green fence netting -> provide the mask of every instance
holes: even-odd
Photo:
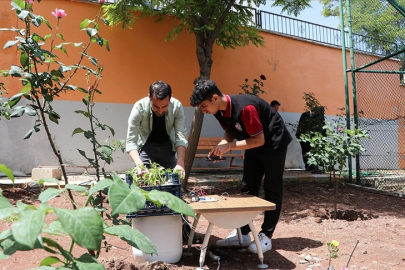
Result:
[[[405,44],[405,12],[403,8],[405,1],[371,0],[351,0],[350,7],[346,6],[346,28],[351,26],[352,32],[362,35],[350,36],[354,43],[363,42],[365,46],[369,48],[370,53],[361,52],[353,49],[352,68],[348,65],[350,72],[349,78],[353,78],[354,102],[357,106],[355,121],[361,129],[367,129],[372,139],[364,141],[363,146],[367,149],[357,158],[357,164],[353,179],[358,184],[381,190],[405,194],[405,84],[404,77],[405,63],[405,54],[403,49]],[[365,36],[372,39],[359,40],[355,38]]]

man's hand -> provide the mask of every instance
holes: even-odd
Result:
[[[149,173],[149,169],[148,171],[147,167],[142,164],[143,165],[137,165],[137,174],[140,178],[141,177],[144,175]]]
[[[181,178],[184,178],[185,174],[185,170],[183,166],[179,165],[176,165],[173,170],[173,172],[177,172]]]
[[[177,163],[173,170],[174,172],[178,171],[180,178],[184,179],[185,173],[184,166],[185,168],[184,163],[185,157],[186,147],[182,146],[178,146],[177,148],[176,146],[177,158]]]
[[[229,143],[225,143],[221,142],[221,143],[211,150],[208,155],[209,156],[213,155],[216,156],[222,157],[222,155],[229,151]],[[214,163],[221,161],[222,160],[213,160],[213,164]],[[222,143],[224,144],[221,144]]]

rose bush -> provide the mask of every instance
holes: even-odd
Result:
[[[135,212],[144,207],[146,198],[159,206],[165,205],[177,212],[194,217],[194,211],[180,199],[166,192],[154,191],[149,192],[141,190],[134,185],[130,187],[114,172],[110,176],[103,171],[104,179],[99,178],[99,161],[111,162],[112,147],[98,143],[95,132],[97,128],[110,130],[113,136],[115,131],[110,127],[100,123],[94,113],[94,96],[102,92],[97,89],[103,68],[97,60],[86,52],[91,44],[105,46],[109,51],[109,42],[99,35],[99,21],[109,24],[100,17],[101,9],[94,20],[84,19],[79,28],[87,34],[87,43],[80,42],[76,43],[65,41],[63,36],[58,31],[60,22],[67,16],[65,10],[57,9],[51,14],[57,19],[56,28],[52,35],[40,36],[30,29],[45,25],[52,30],[51,24],[42,16],[33,13],[33,1],[21,0],[14,0],[10,3],[19,20],[23,21],[25,28],[19,29],[12,27],[0,30],[18,33],[15,39],[5,43],[4,49],[16,48],[20,61],[0,73],[2,76],[16,78],[22,83],[22,90],[0,106],[4,117],[13,119],[26,115],[36,118],[34,125],[23,138],[28,140],[34,132],[40,132],[40,126],[44,128],[53,152],[57,158],[66,184],[62,187],[57,179],[42,179],[36,182],[39,186],[46,182],[54,183],[57,188],[48,188],[39,195],[40,206],[25,204],[20,201],[14,206],[3,196],[0,188],[0,220],[16,215],[18,219],[13,222],[11,229],[0,232],[0,260],[8,258],[18,251],[41,249],[45,257],[40,263],[42,269],[105,269],[97,260],[103,247],[108,251],[109,246],[103,234],[117,235],[132,246],[151,254],[156,253],[156,247],[141,233],[131,228],[126,220],[119,219],[119,215]],[[69,184],[62,157],[52,137],[49,121],[58,124],[61,117],[55,110],[52,103],[55,98],[69,91],[80,91],[86,96],[82,99],[87,109],[75,112],[89,118],[89,129],[76,128],[72,134],[83,134],[92,144],[92,156],[88,156],[84,151],[78,150],[97,171],[98,182],[89,188],[77,185]],[[69,45],[80,49],[80,57],[75,65],[63,64],[55,52],[60,51],[66,54]],[[52,207],[52,199],[62,195],[68,197],[74,210]],[[74,74],[85,74],[87,85],[83,87],[69,84]],[[71,244],[67,248],[60,245],[54,236],[70,236]],[[72,191],[86,195],[85,205],[79,206],[74,199]],[[101,192],[107,192],[112,213],[107,213],[107,209],[102,206],[103,197]],[[13,175],[9,168],[0,164],[0,169],[13,181]],[[78,245],[88,250],[76,257],[72,251]],[[0,94],[5,92],[6,84],[0,82]],[[45,222],[45,215],[54,215],[49,224]],[[103,219],[102,213],[106,213],[106,217],[112,222]],[[86,61],[95,67],[85,66]],[[8,115],[9,109],[13,112]]]
[[[265,91],[261,89],[264,85],[263,81],[267,80],[266,79],[265,74],[264,76],[263,74],[259,76],[259,79],[253,79],[253,85],[249,85],[248,83],[248,79],[246,77],[245,82],[245,83],[241,85],[240,86],[243,91],[244,92],[240,94],[245,94],[254,95],[258,96],[258,95],[266,93]]]

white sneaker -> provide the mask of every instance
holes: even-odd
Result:
[[[262,250],[263,253],[272,249],[272,246],[271,239],[268,237],[263,233],[259,233],[259,235],[258,235],[260,243]],[[252,243],[248,248],[247,250],[248,252],[257,254],[257,247],[255,242],[252,242]]]
[[[218,240],[216,243],[217,246],[225,247],[240,246],[237,231],[235,228],[225,239],[221,240]],[[242,239],[243,241],[242,246],[245,247],[249,246],[251,244],[251,240],[249,234],[247,235],[242,235]]]

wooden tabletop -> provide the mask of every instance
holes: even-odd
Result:
[[[215,202],[193,202],[188,204],[193,208],[197,214],[200,213],[229,212],[249,211],[254,210],[275,210],[276,206],[275,204],[254,196],[248,195],[239,195],[219,196],[213,195],[215,196],[204,196],[211,198],[218,198],[219,200]]]

